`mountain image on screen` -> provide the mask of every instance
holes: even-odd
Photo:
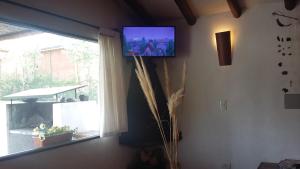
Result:
[[[175,28],[173,27],[124,27],[123,32],[123,55],[126,56],[143,56],[156,57],[171,56],[175,56]]]

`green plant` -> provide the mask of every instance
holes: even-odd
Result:
[[[50,128],[46,128],[48,127],[43,123],[42,122],[39,126],[39,127],[34,128],[33,131],[33,135],[37,136],[38,137],[42,140],[44,140],[48,137],[52,136],[57,135],[68,133],[74,133],[72,134],[76,133],[77,129],[72,130],[69,126],[65,126],[61,127],[54,126]]]
[[[0,98],[1,98],[6,95],[10,94],[24,90],[23,83],[21,79],[20,78],[16,78],[16,77],[12,75],[10,76],[3,76],[1,80],[0,81]]]
[[[71,85],[75,85],[77,84],[75,80],[76,79],[69,79],[61,80],[52,78],[50,74],[43,74],[37,73],[34,78],[29,79],[26,81],[22,81],[21,77],[10,75],[3,76],[0,82],[0,98],[6,95],[25,90],[37,88],[54,87],[66,86]]]
[[[166,51],[166,55],[169,56],[174,56],[174,51],[175,53],[174,46],[174,41],[173,40],[169,40],[168,43],[168,45]]]

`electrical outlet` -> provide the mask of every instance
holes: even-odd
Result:
[[[222,165],[222,169],[231,169],[231,162],[227,163],[225,163]]]

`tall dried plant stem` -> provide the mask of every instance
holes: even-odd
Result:
[[[175,162],[174,155],[176,151],[175,144],[174,136],[175,124],[174,119],[172,115],[172,110],[170,111],[169,109],[169,117],[170,125],[169,130],[170,134],[169,135],[170,139],[169,147],[170,145],[170,150],[171,158],[170,165],[176,169],[176,164],[174,167]],[[169,102],[169,98],[171,97],[171,93],[172,87],[171,87],[169,75],[167,61],[165,58],[163,61],[165,85],[167,98]]]
[[[165,84],[165,90],[168,101],[171,95],[172,88],[170,82],[169,74],[168,69],[167,60],[165,59],[163,59],[164,80]],[[173,135],[172,131],[174,131],[173,126],[172,128],[173,124],[172,126],[173,123],[171,114],[170,114],[169,115],[169,120],[170,124],[168,125],[170,125],[169,130],[170,143],[169,144],[170,150],[170,154],[173,155],[175,151],[174,147],[173,144],[174,146],[173,139]],[[172,159],[174,159],[173,156]],[[170,113],[170,110],[169,112]]]
[[[178,150],[179,132],[178,123],[176,110],[182,101],[182,100],[184,93],[186,77],[186,63],[184,60],[182,78],[181,87],[179,90],[171,95],[170,93],[171,88],[169,80],[170,80],[168,70],[168,66],[166,60],[164,60],[164,74],[165,78],[166,92],[168,96],[168,106],[170,118],[171,125],[170,130],[172,130],[170,135],[170,146],[172,158],[170,162],[173,164],[174,169],[178,169]]]
[[[134,56],[135,61],[136,65],[136,73],[144,94],[146,98],[148,104],[158,126],[163,141],[164,147],[169,163],[171,169],[178,169],[178,145],[179,133],[177,115],[176,110],[182,101],[184,91],[186,74],[186,64],[184,61],[183,69],[182,82],[182,86],[179,90],[172,94],[171,93],[171,88],[170,81],[167,63],[164,59],[164,74],[165,78],[166,92],[168,99],[168,104],[167,102],[169,112],[170,120],[170,144],[168,144],[167,140],[162,123],[157,103],[152,85],[150,79],[147,69],[141,57],[140,61]]]
[[[158,126],[163,140],[164,146],[167,156],[170,161],[171,157],[169,149],[167,142],[166,136],[164,131],[157,104],[155,96],[153,89],[148,72],[144,63],[142,59],[140,59],[141,63],[138,61],[136,57],[134,57],[137,69],[136,68],[136,73],[140,83],[143,91],[146,97],[147,102],[154,117],[156,121]]]

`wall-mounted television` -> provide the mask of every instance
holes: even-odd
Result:
[[[123,49],[123,56],[128,57],[132,56],[153,57],[175,57],[175,26],[166,26],[144,27],[146,26],[140,27],[135,27],[131,26],[129,27],[123,27],[123,41],[122,45]]]

